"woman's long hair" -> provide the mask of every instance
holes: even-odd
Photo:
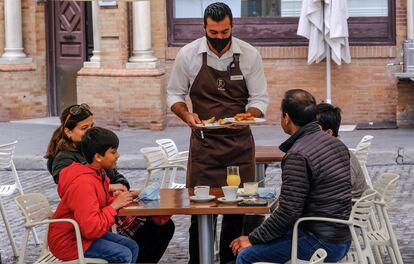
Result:
[[[93,115],[91,111],[82,107],[80,111],[77,115],[70,114],[70,109],[77,105],[72,105],[64,109],[60,117],[61,124],[54,132],[50,141],[48,145],[47,151],[44,157],[45,159],[49,159],[54,157],[59,152],[63,150],[68,150],[73,151],[77,150],[77,148],[73,141],[69,138],[68,138],[64,132],[65,127],[72,131],[76,127],[78,123]]]

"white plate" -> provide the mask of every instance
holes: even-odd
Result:
[[[233,118],[225,118],[225,120],[234,124],[244,125],[248,125],[261,123],[266,122],[266,119],[262,118],[254,118],[254,121],[237,121]]]
[[[198,198],[195,196],[191,196],[188,198],[192,201],[197,202],[207,202],[212,200],[216,198],[217,197],[213,195],[209,195],[209,197],[207,198]]]
[[[201,124],[196,124],[196,126],[197,128],[212,129],[226,128],[227,127],[232,124],[229,124],[221,125],[217,122],[213,123]]]
[[[219,202],[226,203],[234,203],[242,201],[243,199],[242,197],[238,197],[234,200],[226,200],[226,198],[225,197],[221,197],[217,199]]]
[[[250,194],[245,194],[244,192],[244,188],[239,188],[237,192],[237,195],[243,197],[256,196],[257,194],[258,193]]]

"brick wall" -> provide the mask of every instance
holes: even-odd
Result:
[[[414,127],[414,81],[400,81],[398,84],[398,95],[397,118],[397,122],[400,127]]]
[[[131,16],[128,20],[128,14],[132,15],[132,5],[124,2],[118,2],[118,8],[99,8],[99,25],[101,36],[101,69],[95,69],[82,68],[78,73],[77,82],[77,102],[86,102],[93,108],[95,122],[99,125],[114,127],[137,127],[158,130],[165,128],[166,101],[165,80],[165,71],[162,65],[156,69],[149,70],[125,69],[125,64],[128,60],[132,49],[131,45],[132,31],[127,26],[132,23]],[[152,4],[152,41],[156,55],[161,58],[165,50],[166,34],[165,10],[154,4],[154,2],[161,5],[165,1],[155,0]]]
[[[126,70],[125,66],[131,51],[131,40],[128,17],[129,2],[120,1],[117,8],[100,8],[99,30],[101,34],[102,68],[98,70],[82,69],[77,79],[78,102],[87,102],[96,108],[98,121],[112,126],[135,126],[155,129],[159,129],[166,125],[184,125],[169,111],[165,119],[166,107],[165,90],[172,64],[179,48],[167,47],[167,31],[166,0],[151,0],[152,26],[152,44],[155,55],[160,59],[161,67],[153,72],[134,70]],[[392,75],[393,69],[385,66],[397,56],[397,52],[406,36],[406,0],[396,0],[396,26],[397,42],[396,46],[386,47],[371,46],[351,47],[352,63],[348,65],[337,66],[332,63],[332,98],[334,103],[343,109],[345,123],[389,121],[396,121],[403,125],[412,125],[412,116],[410,111],[414,106],[412,82],[398,82]],[[34,59],[32,65],[12,65],[0,66],[0,101],[0,121],[13,119],[46,116],[46,86],[44,6],[29,0],[22,0],[24,47],[27,54]],[[271,100],[267,116],[272,123],[278,123],[280,114],[280,101],[285,91],[292,88],[303,88],[312,92],[319,102],[325,98],[325,62],[310,65],[306,63],[307,47],[259,47],[264,63],[269,92]],[[4,27],[0,26],[0,53],[4,52]],[[0,1],[0,24],[4,24],[3,1]]]
[[[94,113],[94,119],[98,125],[116,127],[135,127],[148,128],[154,130],[159,130],[165,127],[166,100],[165,95],[165,73],[162,69],[146,70],[131,70],[122,69],[118,70],[110,69],[89,69],[83,68],[78,74],[77,82],[78,102],[86,102],[91,106]]]
[[[42,117],[46,115],[46,105],[47,101],[46,90],[45,49],[45,37],[44,6],[31,0],[22,0],[22,19],[24,52],[33,59],[33,64],[17,65],[0,65],[0,121],[6,121],[16,119],[22,119],[38,117]],[[4,1],[0,1],[0,54],[4,53]]]
[[[397,51],[406,37],[406,0],[396,0],[396,26],[397,42],[396,46],[351,46],[352,63],[338,66],[332,62],[332,102],[343,110],[343,123],[376,122],[401,122],[405,118],[404,125],[407,125],[408,119],[414,120],[407,112],[401,113],[402,109],[408,109],[400,105],[404,105],[411,109],[414,108],[413,91],[412,87],[414,82],[397,85],[398,80],[391,74],[398,69],[386,66],[386,64],[392,62],[397,55]],[[286,89],[301,88],[310,91],[316,98],[318,102],[324,101],[326,94],[326,74],[325,61],[318,64],[307,65],[307,47],[258,47],[263,59],[268,86],[270,102],[266,117],[271,123],[280,123],[280,102]],[[167,72],[169,73],[179,48],[166,48]],[[167,115],[168,119],[168,125],[182,125],[184,124],[169,111]]]

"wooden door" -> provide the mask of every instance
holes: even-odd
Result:
[[[45,10],[46,16],[47,73],[48,107],[51,115],[59,115],[63,109],[70,105],[77,103],[77,94],[76,81],[77,73],[82,67],[87,55],[85,2],[81,1],[47,1]]]

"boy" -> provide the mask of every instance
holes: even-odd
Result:
[[[109,188],[109,179],[106,175],[105,169],[113,169],[119,156],[117,149],[120,141],[114,133],[104,128],[95,127],[88,130],[82,138],[81,145],[82,152],[87,162],[86,166],[75,162],[61,171],[58,187],[58,193],[61,199],[53,218],[66,218],[73,219],[79,224],[82,240],[84,256],[91,258],[102,258],[111,263],[135,263],[138,255],[138,244],[130,238],[109,232],[110,227],[114,224],[117,210],[129,204],[133,198],[132,193],[128,191],[118,192],[119,190]],[[69,223],[51,223],[48,235],[49,248],[57,258],[66,261],[78,258],[74,227]],[[114,192],[119,194],[114,198]]]

